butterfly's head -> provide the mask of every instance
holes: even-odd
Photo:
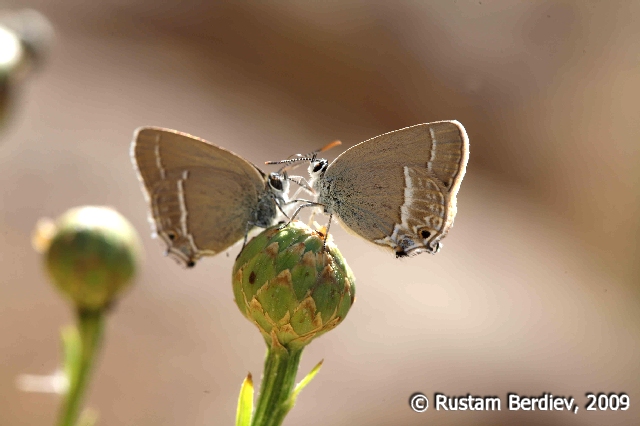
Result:
[[[268,177],[267,182],[268,187],[277,199],[285,199],[289,191],[290,186],[290,182],[283,174],[277,173],[270,173]]]
[[[310,177],[310,183],[313,188],[315,182],[322,177],[327,169],[328,165],[328,161],[325,159],[313,159],[310,163],[308,170]]]

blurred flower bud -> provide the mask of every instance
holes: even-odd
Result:
[[[24,50],[17,35],[4,27],[0,25],[0,125],[3,125],[10,113],[10,105],[13,104],[11,83],[22,64],[25,60],[26,55]]]
[[[320,335],[336,327],[345,317],[354,301],[355,293],[355,280],[351,270],[333,242],[329,240],[323,250],[324,235],[296,221],[281,229],[275,227],[269,228],[249,242],[236,260],[233,270],[233,287],[235,300],[241,312],[258,327],[269,346],[280,346],[293,349],[301,348]]]
[[[53,37],[53,28],[49,21],[41,14],[34,10],[25,9],[16,11],[8,10],[0,11],[0,128],[2,128],[11,115],[15,102],[14,98],[20,82],[27,76],[32,69],[39,69],[46,60]]]
[[[126,288],[131,284],[141,252],[139,240],[136,231],[124,217],[111,208],[87,206],[70,209],[57,220],[53,229],[46,221],[40,221],[34,242],[37,247],[44,249],[47,269],[55,285],[74,302],[79,309],[88,310],[100,310],[106,307]]]
[[[20,10],[6,10],[0,12],[0,27],[4,31],[10,32],[19,41],[20,53],[23,67],[39,69],[46,60],[49,54],[54,37],[54,32],[53,27],[48,19],[43,15],[35,10],[29,9],[22,9]],[[5,52],[7,55],[11,50],[6,50],[9,45],[0,43],[0,52]]]

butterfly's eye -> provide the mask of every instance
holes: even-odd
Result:
[[[286,180],[287,177],[285,172],[284,176],[277,173],[270,173],[268,179],[268,186],[272,189],[283,192],[285,191],[285,185],[289,183]]]
[[[320,171],[324,168],[325,168],[327,163],[326,160],[319,160],[315,162],[315,163],[312,170],[315,174],[316,173]]]
[[[174,232],[170,231],[168,232],[167,233],[167,237],[172,241],[174,241],[176,237],[176,234]]]
[[[282,191],[283,189],[283,184],[281,180],[277,178],[271,177],[270,178],[270,186],[275,189],[278,190]]]

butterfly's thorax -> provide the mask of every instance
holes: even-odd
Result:
[[[313,182],[313,188],[316,192],[318,194],[316,202],[322,205],[324,208],[325,213],[332,214],[335,210],[335,206],[340,204],[338,200],[333,196],[334,180],[332,179],[324,179],[324,173],[321,177]]]
[[[255,226],[265,228],[271,225],[277,214],[277,209],[273,195],[268,192],[263,192],[265,193],[259,194],[259,198],[255,208],[252,214],[252,221]]]
[[[326,175],[328,164],[327,160],[319,160],[312,163],[309,169],[311,177],[310,183],[317,195],[316,202],[322,206],[326,214],[336,214],[341,215],[342,209],[342,196],[349,190],[351,186],[348,181],[339,177],[329,176]]]

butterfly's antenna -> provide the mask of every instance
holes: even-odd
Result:
[[[268,165],[283,164],[291,164],[296,162],[305,161],[313,161],[314,158],[312,158],[300,156],[300,157],[289,159],[277,161],[268,161],[264,163]]]
[[[282,174],[287,168],[293,168],[298,165],[293,163],[298,163],[302,161],[315,161],[318,153],[326,151],[337,146],[341,145],[341,141],[335,140],[328,144],[306,155],[297,154],[291,155],[288,159],[279,161],[268,161],[264,163],[268,165],[283,164],[285,165],[277,172]],[[290,158],[295,157],[297,158]]]
[[[312,152],[312,154],[315,154],[326,151],[342,144],[340,140],[335,140],[327,144],[323,147],[319,149]]]

